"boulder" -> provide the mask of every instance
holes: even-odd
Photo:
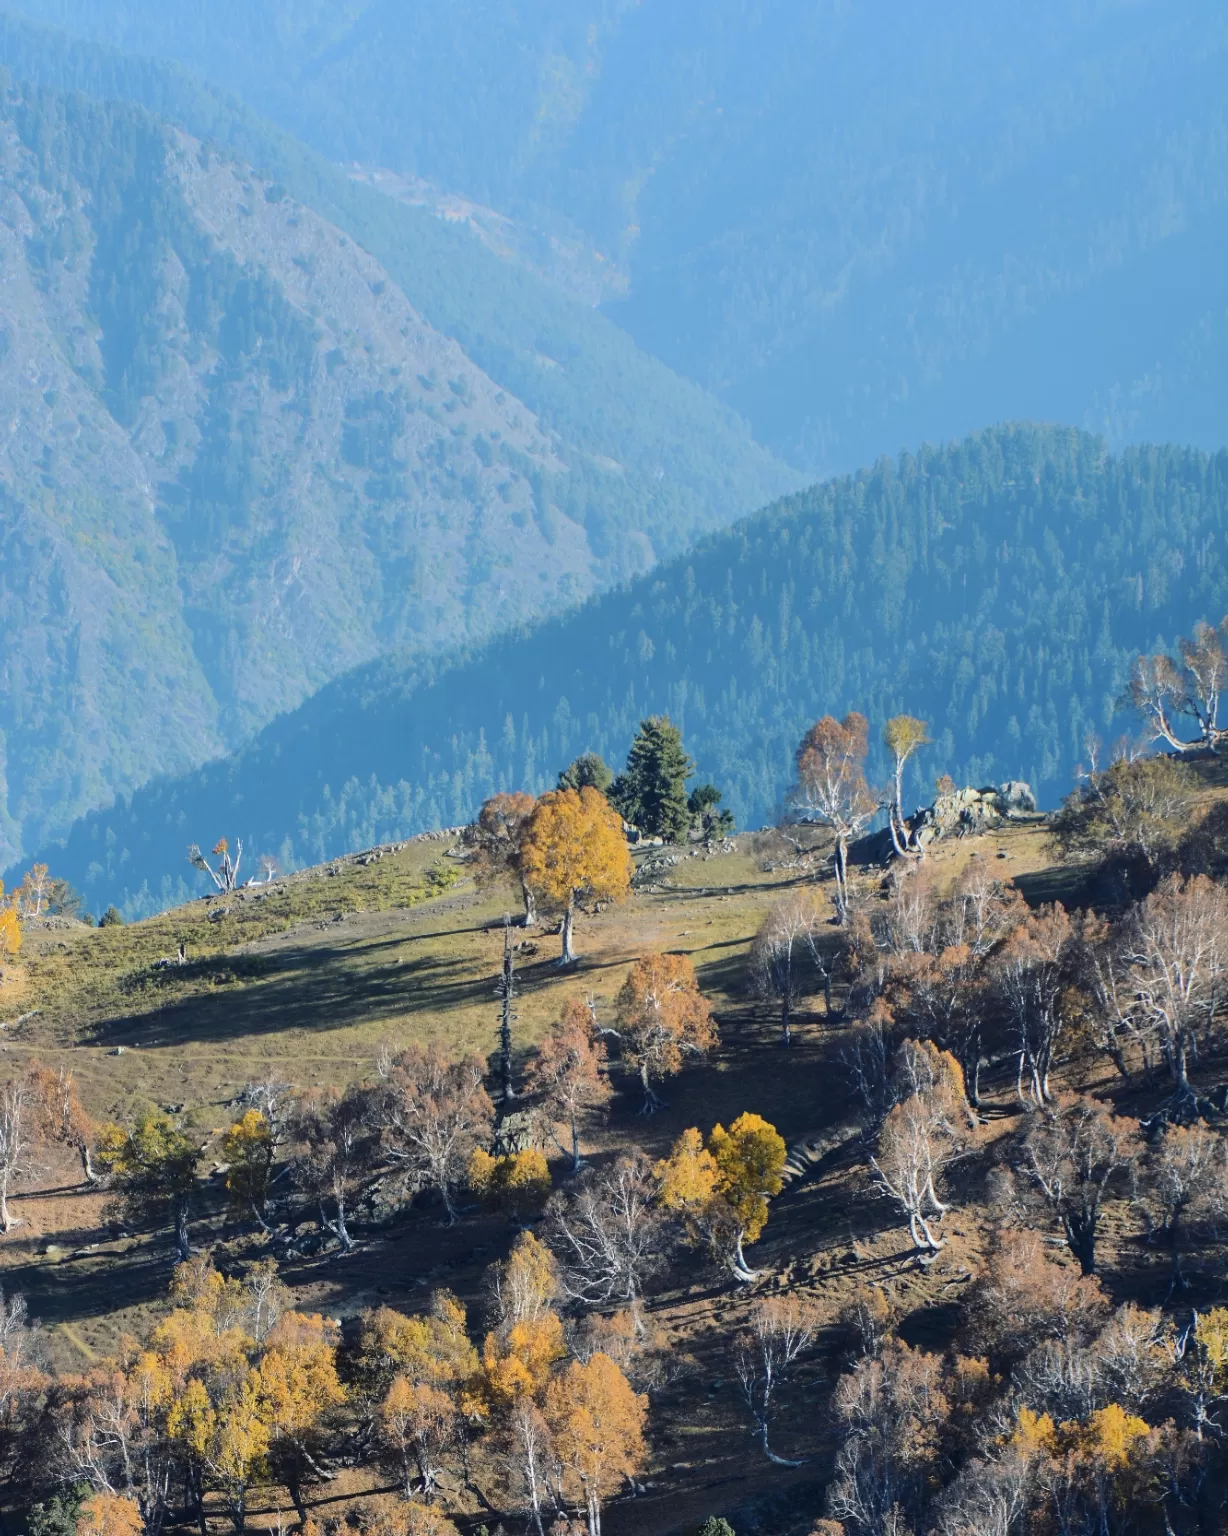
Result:
[[[908,822],[920,846],[953,836],[960,837],[992,830],[1008,822],[1027,821],[1038,815],[1035,797],[1028,783],[1020,781],[1009,781],[998,786],[967,787],[939,795],[933,805],[917,812]]]

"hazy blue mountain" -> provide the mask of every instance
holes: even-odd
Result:
[[[443,7],[363,0],[344,6],[285,0],[21,0],[19,10],[132,51],[173,57],[229,87],[332,158],[408,173],[511,214],[557,245],[597,250],[610,273],[608,310],[643,347],[720,395],[749,419],[758,437],[817,473],[850,468],[881,453],[1013,416],[1072,421],[1121,443],[1149,439],[1221,446],[1228,429],[1228,238],[1228,11],[1211,0],[1042,0],[1023,8],[1003,0],[955,0],[944,6],[853,7],[833,0],[676,0],[668,5],[612,0],[461,0]]]
[[[0,25],[0,56],[26,72],[168,107],[202,136],[193,138],[136,108],[14,85],[0,100],[0,235],[6,280],[0,343],[0,389],[11,431],[0,498],[0,613],[4,686],[0,699],[0,858],[6,862],[118,793],[223,752],[338,674],[392,646],[447,647],[565,605],[642,568],[796,482],[721,405],[643,354],[612,324],[432,217],[361,187],[275,130],[166,66],[144,66],[7,21]]]
[[[188,843],[242,836],[250,858],[271,852],[289,866],[467,819],[493,789],[546,789],[564,764],[588,748],[619,765],[641,716],[666,709],[682,727],[702,777],[717,781],[743,826],[773,817],[788,783],[796,740],[818,714],[862,708],[878,731],[885,717],[904,708],[929,720],[935,743],[920,756],[908,792],[921,804],[941,771],[969,783],[1027,778],[1049,805],[1066,791],[1090,731],[1109,738],[1132,723],[1118,709],[1122,685],[1137,651],[1167,646],[1201,616],[1218,620],[1228,609],[1228,454],[1142,446],[1111,456],[1103,441],[1070,429],[1000,427],[944,449],[928,449],[795,495],[574,612],[483,648],[439,658],[386,658],[333,682],[230,759],[145,788],[112,809],[90,815],[41,856],[83,890],[95,911],[113,900],[133,913],[182,898],[196,888],[183,856]]]

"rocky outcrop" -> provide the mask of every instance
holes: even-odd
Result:
[[[940,794],[932,805],[917,811],[908,823],[914,842],[922,848],[935,841],[990,831],[1006,823],[1039,819],[1035,797],[1029,785],[1021,781],[1009,781],[1000,785],[980,788],[967,787]]]
[[[932,805],[919,810],[906,820],[910,845],[922,849],[937,841],[989,832],[1006,825],[1043,820],[1031,787],[1023,781],[1009,781],[997,786],[967,787],[940,793]],[[889,829],[885,828],[860,840],[850,848],[850,863],[863,865],[888,862],[895,853]]]

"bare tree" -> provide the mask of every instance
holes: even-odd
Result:
[[[1223,645],[1228,632],[1228,618],[1216,628],[1202,621],[1195,625],[1192,637],[1178,641],[1179,662],[1167,655],[1139,656],[1134,665],[1129,690],[1131,701],[1144,719],[1153,736],[1180,752],[1217,748],[1228,735],[1218,724],[1218,707],[1228,674],[1228,662]],[[1198,736],[1192,741],[1178,735],[1178,719],[1191,719]]]
[[[1223,978],[1228,968],[1228,891],[1205,876],[1195,876],[1186,881],[1173,875],[1135,908],[1126,930],[1125,955],[1129,967],[1128,1010],[1141,1030],[1153,1034],[1173,1077],[1176,1106],[1180,1113],[1192,1112],[1195,1097],[1188,1076],[1191,1058],[1196,1054],[1199,1028],[1209,1028],[1222,997]]]
[[[793,1293],[759,1299],[752,1306],[748,1325],[739,1338],[736,1353],[736,1368],[742,1394],[754,1422],[754,1432],[760,1440],[765,1456],[777,1465],[796,1466],[802,1462],[786,1460],[773,1452],[769,1442],[769,1428],[777,1390],[798,1358],[812,1343],[821,1321],[821,1312],[812,1299]]]
[[[219,839],[210,852],[220,861],[216,868],[210,865],[197,844],[190,845],[187,857],[193,867],[208,875],[218,890],[225,894],[231,894],[236,888],[243,847],[242,840],[236,839],[234,856],[232,861],[227,838]]]
[[[507,1444],[507,1462],[514,1489],[519,1482],[532,1530],[539,1536],[545,1536],[543,1516],[553,1477],[556,1473],[553,1440],[548,1422],[531,1396],[522,1392],[514,1398],[508,1410],[504,1433]]]
[[[1015,1034],[1018,1053],[1017,1091],[1022,1099],[1025,1074],[1034,1103],[1041,1106],[1049,1100],[1050,1076],[1064,1022],[1061,1004],[1075,937],[1072,921],[1059,902],[1026,916],[997,952],[995,969],[998,989]]]
[[[842,923],[848,919],[847,860],[849,843],[863,830],[878,809],[879,802],[871,792],[864,776],[864,763],[868,750],[868,722],[860,713],[851,712],[841,721],[826,715],[809,730],[796,751],[797,780],[789,796],[795,817],[829,827],[835,836],[834,865],[837,916]]]
[[[355,1193],[373,1170],[378,1150],[378,1140],[371,1126],[370,1093],[360,1088],[351,1088],[341,1095],[328,1095],[306,1104],[299,1115],[298,1135],[306,1150],[299,1164],[300,1178],[318,1204],[321,1226],[336,1236],[348,1252],[355,1245],[348,1229],[349,1210]]]
[[[754,982],[761,995],[777,999],[780,1006],[781,1045],[790,1046],[792,1014],[803,986],[805,961],[815,956],[817,932],[822,920],[813,892],[797,892],[773,908],[759,929],[752,951],[751,963]]]
[[[963,1097],[961,1075],[954,1059],[927,1042],[906,1041],[898,1054],[893,1075],[900,1098],[883,1123],[872,1164],[880,1191],[895,1201],[907,1217],[915,1245],[933,1256],[944,1246],[930,1223],[949,1209],[938,1193],[942,1171],[958,1152],[956,1120]]]
[[[833,1401],[836,1418],[845,1428],[845,1437],[836,1458],[835,1475],[828,1489],[829,1512],[847,1529],[862,1536],[900,1536],[917,1525],[927,1481],[937,1458],[939,1429],[948,1412],[939,1358],[893,1340],[878,1357],[866,1358],[837,1383]]]
[[[1160,1231],[1171,1246],[1175,1281],[1181,1284],[1181,1247],[1188,1223],[1202,1213],[1213,1211],[1221,1191],[1228,1190],[1228,1143],[1200,1123],[1187,1127],[1170,1125],[1147,1157],[1148,1187],[1151,1200],[1158,1214]]]
[[[1132,1168],[1141,1151],[1138,1122],[1114,1115],[1100,1099],[1061,1093],[1036,1113],[1023,1143],[1023,1170],[1059,1220],[1068,1244],[1084,1275],[1095,1274],[1097,1232],[1102,1206],[1114,1177]]]
[[[378,1115],[385,1150],[391,1162],[401,1169],[405,1189],[436,1188],[442,1197],[449,1223],[457,1219],[452,1193],[463,1180],[473,1151],[490,1140],[494,1119],[494,1107],[483,1085],[484,1065],[475,1055],[453,1062],[432,1045],[425,1048],[414,1045],[389,1061],[378,1098]]]
[[[663,1222],[655,1206],[656,1185],[650,1160],[638,1151],[599,1171],[588,1169],[570,1195],[556,1194],[548,1208],[551,1244],[560,1262],[563,1291],[573,1300],[591,1307],[619,1303],[636,1310],[646,1281],[663,1264]]]
[[[966,1463],[940,1500],[937,1530],[941,1536],[1023,1536],[1033,1501],[1036,1456],[1017,1445],[1008,1443]]]
[[[0,1089],[0,1231],[7,1234],[18,1221],[11,1213],[8,1202],[15,1182],[29,1172],[28,1158],[34,1114],[34,1105],[29,1084],[23,1079],[10,1078]]]

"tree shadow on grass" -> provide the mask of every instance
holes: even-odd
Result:
[[[56,1264],[28,1262],[5,1267],[2,1273],[6,1294],[23,1294],[32,1320],[47,1326],[109,1316],[119,1309],[146,1305],[165,1300],[173,1271],[173,1253],[169,1242],[138,1254],[100,1255],[78,1260],[69,1259]],[[96,1241],[97,1231],[90,1234]]]
[[[293,1028],[311,1031],[327,1031],[406,1014],[436,1013],[490,999],[494,973],[472,976],[472,957],[428,954],[370,962],[379,951],[403,952],[407,941],[399,936],[357,950],[349,946],[298,946],[255,957],[219,957],[213,969],[216,986],[147,1011],[103,1022],[96,1031],[94,1043],[106,1046],[195,1042],[206,1044],[278,1033]],[[246,984],[238,984],[244,959],[250,960]]]

